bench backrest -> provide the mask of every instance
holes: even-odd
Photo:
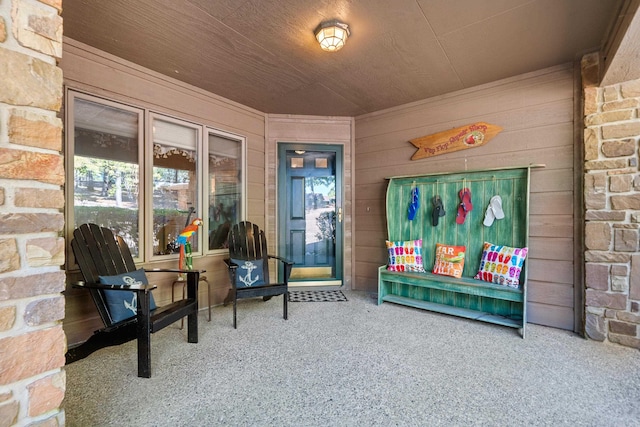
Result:
[[[519,168],[455,173],[421,175],[389,178],[386,205],[388,240],[399,241],[423,239],[424,270],[431,271],[434,263],[436,243],[467,246],[463,277],[473,277],[479,269],[484,242],[521,248],[528,246],[529,214],[529,187],[530,167]],[[490,200],[494,195],[501,195],[505,219],[497,220],[489,227],[483,225],[484,215]],[[464,223],[459,226],[456,222],[456,213],[460,203],[459,192],[464,187],[471,189],[473,210],[468,214]],[[446,213],[437,226],[433,226],[431,214],[433,210],[432,198],[436,195],[441,197]],[[413,187],[418,187],[420,194],[420,205],[414,220],[408,220],[408,208],[412,198]],[[520,277],[520,283],[526,283],[526,262]]]

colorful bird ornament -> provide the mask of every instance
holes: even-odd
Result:
[[[202,219],[196,218],[187,226],[180,232],[177,241],[180,246],[179,259],[179,269],[185,269],[185,260],[186,252],[191,253],[190,240],[193,234],[197,231],[199,226],[203,223]],[[192,267],[187,265],[187,269],[190,269]],[[187,244],[189,246],[187,252],[186,248]]]

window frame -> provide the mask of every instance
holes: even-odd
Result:
[[[247,138],[241,135],[217,129],[207,126],[205,129],[205,136],[203,136],[203,149],[206,148],[206,156],[204,152],[202,156],[203,170],[203,177],[205,182],[203,186],[203,201],[207,199],[206,219],[203,218],[204,223],[202,228],[206,231],[202,234],[208,236],[214,231],[209,229],[210,220],[209,219],[209,198],[211,194],[211,184],[209,179],[209,164],[208,160],[209,156],[208,141],[210,135],[237,141],[241,144],[240,153],[241,157],[240,162],[242,172],[240,182],[241,198],[241,206],[239,216],[241,220],[246,220],[247,204],[247,176],[248,172],[247,167]],[[209,243],[207,237],[205,254],[228,254],[228,249],[224,248],[214,249],[209,249]]]
[[[144,183],[144,171],[140,159],[144,160],[144,142],[145,138],[144,123],[145,113],[144,109],[71,89],[65,88],[66,95],[65,100],[65,166],[66,170],[65,213],[65,229],[69,249],[75,228],[75,190],[74,185],[68,185],[75,182],[75,120],[75,104],[78,99],[128,111],[138,115],[137,129],[138,133],[138,157],[139,183]],[[133,257],[135,263],[143,262],[145,246],[144,231],[144,216],[141,209],[144,205],[143,192],[139,191],[138,196],[138,234],[139,238],[137,255]],[[75,266],[75,259],[72,251],[68,249],[67,267]]]
[[[159,263],[178,259],[179,254],[153,255],[153,131],[153,120],[158,119],[196,129],[196,155],[197,205],[195,214],[204,221],[198,233],[198,250],[193,253],[194,257],[227,254],[227,249],[209,249],[209,204],[210,189],[208,160],[209,156],[209,134],[236,141],[240,144],[240,157],[241,179],[239,185],[241,193],[240,200],[239,220],[246,220],[247,204],[247,136],[219,129],[204,123],[199,123],[128,102],[96,95],[71,87],[65,87],[64,117],[66,130],[64,148],[67,183],[74,183],[75,131],[75,120],[74,109],[78,99],[108,106],[137,114],[139,186],[138,201],[139,212],[138,219],[138,255],[134,257],[134,262],[138,264]],[[65,193],[65,234],[67,238],[66,270],[77,270],[70,245],[75,227],[75,187],[68,184]]]
[[[145,239],[153,239],[154,214],[153,207],[153,180],[154,156],[153,152],[154,148],[154,137],[153,126],[156,119],[190,128],[196,130],[196,196],[195,215],[193,218],[199,217],[203,219],[204,214],[203,191],[202,187],[204,178],[202,165],[203,149],[203,126],[188,121],[152,111],[147,111],[147,135],[145,147],[144,161],[145,167],[145,202],[144,206],[145,228]],[[177,259],[178,254],[155,255],[153,252],[153,243],[149,241],[145,255],[145,259],[151,262],[164,260]],[[202,226],[197,234],[198,241],[197,250],[192,252],[193,256],[196,257],[203,255],[202,246],[202,236],[204,233]]]

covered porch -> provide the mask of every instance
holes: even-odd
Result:
[[[78,276],[68,249],[73,224],[69,219],[74,206],[69,110],[70,92],[136,112],[141,137],[153,133],[153,118],[182,123],[197,133],[204,147],[206,134],[243,141],[243,217],[263,227],[275,253],[280,241],[279,147],[284,143],[341,146],[343,223],[340,289],[349,295],[350,302],[330,308],[322,304],[292,307],[290,321],[272,320],[251,322],[234,334],[227,323],[229,311],[221,305],[229,290],[224,248],[205,249],[195,257],[195,268],[205,269],[212,286],[213,322],[202,321],[201,347],[191,354],[186,344],[164,348],[163,337],[182,333],[171,327],[157,337],[156,376],[144,384],[115,359],[135,357],[130,344],[96,353],[95,361],[115,364],[113,387],[124,387],[138,400],[161,379],[178,378],[188,366],[200,366],[206,376],[162,393],[199,396],[219,387],[230,393],[213,402],[230,406],[233,397],[253,400],[250,415],[232,411],[217,419],[199,399],[189,409],[213,423],[314,423],[318,411],[331,410],[336,422],[413,424],[409,409],[419,401],[417,423],[429,423],[429,410],[436,408],[442,424],[469,423],[494,418],[507,421],[514,394],[523,424],[537,416],[544,422],[591,420],[595,423],[636,420],[640,338],[639,135],[640,76],[638,69],[639,1],[618,1],[603,14],[592,13],[604,3],[592,0],[588,16],[570,13],[577,5],[564,1],[552,25],[558,38],[544,43],[545,47],[570,44],[575,15],[585,19],[580,28],[590,45],[550,58],[528,56],[515,43],[496,73],[473,77],[483,61],[467,62],[464,56],[421,57],[422,66],[390,42],[394,55],[375,55],[386,61],[384,66],[360,66],[370,50],[354,42],[359,60],[326,60],[317,53],[314,39],[292,48],[278,41],[269,48],[282,54],[305,51],[312,57],[303,70],[295,68],[298,59],[277,58],[261,46],[262,27],[252,42],[238,31],[220,53],[217,79],[202,78],[202,85],[179,77],[199,61],[166,60],[163,54],[151,55],[152,62],[142,64],[123,50],[107,51],[95,38],[100,34],[71,21],[82,22],[84,2],[70,1],[63,37],[62,0],[9,0],[0,5],[0,174],[0,425],[63,425],[66,411],[77,411],[82,385],[96,380],[92,357],[65,368],[64,355],[68,347],[84,342],[102,324],[88,296],[70,285]],[[377,287],[377,268],[386,263],[385,187],[389,176],[533,165],[546,165],[532,174],[528,306],[530,334],[524,341],[508,329],[371,301]],[[485,146],[413,162],[411,139],[479,121],[500,125],[505,131]],[[223,21],[211,7],[251,29],[243,17],[254,9],[253,1],[236,10],[231,2],[190,1],[184,11],[167,1],[151,10],[164,13],[147,24],[177,17],[204,30],[200,17]],[[421,41],[444,52],[448,40],[464,53],[477,40],[473,28],[498,29],[469,13],[460,38],[441,21]],[[227,359],[244,362],[243,347],[250,349],[259,369],[241,373],[244,384],[263,378],[266,391],[234,389]],[[129,416],[121,412],[120,389],[104,387],[110,411],[68,414],[68,423]],[[278,330],[285,333],[291,349],[318,337],[309,351],[281,360],[276,353],[285,347],[250,347]],[[540,0],[488,12],[486,19],[515,15],[527,22],[529,7],[547,12],[550,3]],[[289,386],[296,396],[276,395],[278,413],[261,412],[258,396]],[[151,249],[138,262],[143,267],[175,267],[176,256],[158,257]],[[156,298],[160,304],[171,300],[174,275],[161,278]],[[255,60],[242,74],[256,80],[230,82],[226,78],[249,57]],[[321,78],[349,66],[352,73],[341,87]],[[395,19],[421,26],[429,19],[419,14]],[[123,8],[108,17],[124,24],[132,20]],[[483,39],[497,43],[519,32],[510,24],[503,36]],[[254,303],[247,315],[260,317],[269,305]],[[144,50],[144,44],[126,43],[101,33],[114,44]],[[545,25],[540,25],[530,47],[546,39]],[[366,41],[365,20],[359,37],[355,20],[353,40]],[[407,1],[407,10],[421,10],[427,2]],[[215,216],[214,209],[201,199],[201,214]],[[186,189],[173,183],[164,187],[183,197]],[[409,74],[425,85],[406,86],[403,78]],[[307,33],[313,17],[301,19],[300,34]],[[182,53],[168,38],[159,47]],[[272,87],[264,82],[269,70],[276,70]],[[495,54],[491,44],[473,54]],[[220,84],[218,92],[203,83],[209,79]],[[202,311],[208,296],[204,286],[200,295]],[[147,248],[154,246],[151,228],[147,232]],[[497,411],[492,402],[508,405],[508,411]],[[173,25],[164,25],[165,35],[173,35]],[[326,382],[318,374],[333,368]],[[404,40],[411,42],[417,33],[409,31]],[[299,414],[287,413],[291,401]],[[242,87],[256,90],[254,100]],[[374,102],[373,92],[388,99]],[[506,369],[494,371],[497,359]],[[293,384],[293,375],[308,379]],[[470,215],[483,215],[482,206]],[[450,80],[430,81],[438,75]]]

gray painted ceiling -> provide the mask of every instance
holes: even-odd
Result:
[[[356,116],[576,60],[584,54],[601,48],[619,11],[621,0],[287,0],[275,1],[253,0],[63,0],[64,32],[66,36],[158,72],[267,113],[343,116]],[[335,53],[322,52],[312,33],[320,21],[337,18],[349,24],[353,33],[342,50]]]

